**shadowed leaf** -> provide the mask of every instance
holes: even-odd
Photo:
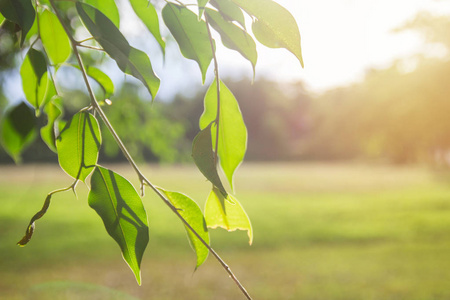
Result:
[[[236,169],[244,159],[247,145],[247,132],[239,106],[234,96],[224,83],[220,81],[220,102],[219,131],[218,154],[220,160],[220,164],[225,174],[232,189],[234,189],[233,180],[233,176]],[[217,113],[217,94],[216,81],[214,81],[206,93],[204,103],[205,108],[200,120],[200,128],[203,129],[216,119]],[[211,130],[212,138],[212,145],[215,145],[216,133],[215,127]]]
[[[32,27],[35,19],[35,10],[32,4],[31,0],[0,0],[0,13],[7,19],[17,24],[21,27],[21,32],[20,45],[22,46],[23,43],[27,34]]]
[[[202,82],[204,82],[207,70],[211,62],[213,55],[205,22],[201,20],[190,10],[184,7],[170,3],[169,3],[163,8],[162,13],[163,19],[166,25],[174,37],[178,44],[181,52],[186,58],[194,60],[198,63],[202,74]]]
[[[82,1],[94,7],[103,13],[113,23],[118,29],[120,26],[120,17],[119,12],[114,0],[86,0]]]
[[[231,22],[224,19],[220,13],[214,10],[207,8],[206,10],[206,14],[210,23],[215,30],[221,35],[222,43],[227,47],[233,50],[237,51],[245,58],[251,62],[254,75],[255,73],[255,67],[257,60],[257,56],[256,45],[252,37],[245,31]]]
[[[44,111],[47,116],[48,120],[47,125],[46,125],[40,129],[41,138],[53,152],[57,152],[56,143],[57,130],[58,124],[58,120],[61,116],[63,111],[61,97],[57,96],[44,106]]]
[[[17,164],[21,160],[20,155],[24,148],[30,144],[35,139],[37,131],[36,126],[36,119],[31,108],[26,103],[22,102],[20,104],[8,110],[3,118],[1,133],[1,142],[4,148],[7,152],[14,160]]]
[[[131,75],[140,80],[148,90],[154,100],[154,98],[159,88],[160,82],[159,78],[154,74],[150,60],[146,53],[130,46],[128,42],[115,25],[101,12],[95,8],[89,5],[77,2],[76,5],[77,10],[83,22],[89,31],[106,52],[114,59],[119,67],[123,72]]]
[[[92,171],[97,162],[101,141],[101,137],[98,122],[92,115],[86,112],[79,112],[68,122],[57,139],[56,142],[59,163],[61,167],[66,173],[74,178],[84,181],[86,178]]]
[[[140,266],[142,257],[149,240],[149,236],[147,215],[139,195],[130,182],[118,174],[105,168],[97,166],[94,171],[91,180],[91,190],[88,197],[89,206],[94,209],[101,218],[108,233],[117,243],[121,249],[123,257],[133,272],[139,285],[141,284],[141,279]]]
[[[38,116],[39,110],[43,104],[46,97],[49,81],[47,70],[47,65],[46,60],[43,53],[37,50],[30,48],[25,59],[22,64],[20,71],[22,81],[22,85],[25,96],[28,101],[35,109]]]
[[[195,163],[204,176],[225,195],[227,194],[218,174],[216,164],[214,157],[213,147],[211,133],[211,129],[212,127],[210,123],[208,126],[198,133],[193,142],[192,155]]]
[[[213,6],[217,8],[220,13],[224,18],[225,19],[231,22],[235,21],[242,26],[242,28],[246,29],[244,15],[241,9],[235,4],[230,0],[211,0],[210,2]]]

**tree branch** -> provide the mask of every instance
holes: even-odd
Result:
[[[54,0],[49,0],[51,5],[64,29],[69,37],[73,51],[78,63],[91,100],[91,105],[99,115],[113,136],[116,142],[127,160],[135,171],[141,183],[148,185],[159,197],[175,214],[184,224],[201,242],[210,252],[234,281],[246,297],[247,299],[251,299],[250,296],[234,274],[231,269],[219,255],[215,251],[193,228],[181,215],[176,207],[151,183],[143,174],[140,170],[115,130],[96,99],[95,95],[89,82],[87,73],[77,48],[77,43],[72,36],[70,30],[68,29],[55,5]],[[218,74],[216,70],[216,78],[218,78]],[[217,61],[215,58],[216,66],[217,71]],[[218,80],[218,85],[220,84]]]
[[[205,20],[209,39],[213,56],[214,68],[215,79],[216,83],[217,103],[217,111],[215,121],[214,120],[216,127],[216,138],[214,152],[214,162],[217,168],[218,158],[218,151],[219,135],[220,113],[220,106],[221,102],[220,93],[220,81],[218,65],[218,61],[215,53],[214,40],[213,40],[210,28],[209,21],[207,14],[205,12]]]
[[[214,42],[212,36],[210,28],[209,21],[207,14],[205,12],[205,21],[212,52],[213,56],[214,66],[214,71],[216,84],[217,102],[217,113],[215,121],[216,127],[216,136],[214,156],[214,162],[217,169],[218,155],[219,131],[220,117],[220,106],[221,102],[220,93],[220,80],[218,66],[218,61],[215,52]],[[251,299],[251,297],[244,287],[234,275],[230,269],[230,275],[242,292],[247,298],[247,299]],[[224,265],[224,269],[229,266]]]

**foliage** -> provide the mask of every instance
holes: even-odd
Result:
[[[147,218],[141,197],[127,179],[97,164],[102,138],[98,117],[137,174],[142,196],[145,186],[149,186],[177,216],[186,227],[192,245],[197,254],[197,268],[204,262],[209,252],[219,261],[247,298],[251,298],[226,264],[210,246],[207,228],[223,227],[230,231],[237,229],[247,230],[252,243],[252,228],[247,215],[237,200],[223,185],[218,171],[221,167],[232,190],[234,173],[243,160],[247,145],[247,133],[238,103],[232,93],[220,79],[217,59],[215,53],[217,45],[210,30],[215,29],[221,36],[224,45],[238,52],[251,63],[254,71],[257,58],[256,45],[244,26],[242,17],[245,12],[253,21],[253,35],[264,45],[274,48],[285,48],[294,54],[303,66],[299,31],[295,20],[287,10],[271,0],[264,0],[264,5],[255,0],[215,0],[209,5],[207,0],[198,0],[198,9],[191,10],[192,3],[167,2],[162,9],[161,16],[184,56],[197,62],[204,82],[209,65],[213,62],[215,79],[205,97],[205,111],[200,120],[200,132],[193,142],[193,156],[196,164],[213,186],[204,215],[192,199],[182,194],[157,188],[142,174],[118,133],[103,110],[101,104],[109,102],[114,89],[106,73],[83,63],[90,60],[87,51],[103,51],[114,61],[122,72],[138,79],[154,99],[160,86],[160,80],[154,72],[149,54],[131,46],[119,29],[120,17],[114,1],[96,1],[92,0],[68,2],[22,0],[18,1],[5,0],[0,3],[0,12],[5,24],[14,24],[18,47],[28,50],[21,67],[22,86],[28,103],[21,103],[7,112],[3,121],[1,141],[5,149],[16,161],[20,161],[20,154],[39,132],[34,125],[35,116],[46,115],[49,122],[40,130],[42,138],[52,151],[56,151],[61,168],[75,180],[71,186],[48,193],[43,209],[35,215],[27,228],[25,236],[19,243],[22,247],[31,240],[36,220],[42,217],[49,208],[51,195],[68,190],[75,190],[78,182],[90,180],[89,205],[100,215],[107,231],[120,247],[124,258],[134,273],[139,284],[141,259],[148,242]],[[63,113],[63,103],[71,100],[60,91],[58,82],[64,74],[59,71],[64,64],[74,65],[80,70],[91,102],[72,116],[65,125],[60,118]],[[158,15],[150,2],[130,0],[132,7],[164,51],[165,45],[160,34]],[[92,36],[82,41],[75,40],[75,34],[82,26]],[[90,77],[102,87],[103,93],[99,98],[91,87]],[[28,104],[34,108],[34,117]]]

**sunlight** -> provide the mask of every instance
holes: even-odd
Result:
[[[279,0],[278,2],[291,11],[298,22],[302,37],[302,47],[306,69],[301,69],[295,59],[282,50],[276,50],[260,47],[257,74],[262,77],[274,77],[279,80],[304,80],[312,90],[319,91],[360,80],[368,69],[386,67],[399,58],[411,56],[426,51],[423,46],[423,41],[418,34],[407,32],[396,33],[391,31],[409,21],[419,12],[425,10],[435,14],[444,14],[450,12],[450,1],[417,0],[405,1],[331,0],[305,1]],[[287,54],[280,56],[280,51]]]

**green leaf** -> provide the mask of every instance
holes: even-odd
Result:
[[[236,169],[241,163],[245,155],[247,144],[247,132],[238,103],[234,96],[222,81],[220,81],[220,103],[219,128],[218,155],[220,159],[220,164],[225,174],[232,189],[233,189],[233,176]],[[204,103],[205,108],[200,120],[200,129],[205,128],[216,119],[217,113],[217,94],[216,81],[214,81],[206,93]],[[212,135],[212,144],[215,145],[216,133],[216,129],[214,126],[211,131]]]
[[[61,167],[66,173],[74,178],[85,181],[86,177],[91,173],[97,162],[101,141],[101,137],[98,123],[94,116],[86,112],[79,112],[72,117],[61,132],[56,141],[59,163]]]
[[[225,198],[215,187],[210,193],[205,205],[205,218],[209,228],[213,228],[221,227],[229,231],[242,230],[247,230],[249,238],[249,243],[251,246],[253,239],[252,226],[247,214],[236,198],[229,194]]]
[[[116,62],[119,67],[123,72],[131,75],[140,80],[148,90],[154,99],[159,88],[160,82],[159,78],[154,74],[149,57],[143,52],[130,46],[128,42],[115,25],[100,11],[89,5],[78,2],[76,4],[77,10],[83,22],[89,31],[103,48]]]
[[[22,45],[28,32],[33,25],[36,13],[34,8],[30,0],[0,0],[0,13],[7,19],[17,24],[21,27],[21,34],[20,45]]]
[[[48,85],[45,98],[40,106],[45,108],[45,105],[51,101],[53,97],[57,95],[57,91],[52,77],[49,76]]]
[[[56,143],[56,129],[58,125],[58,120],[61,116],[63,111],[61,98],[59,96],[55,96],[50,102],[45,105],[44,111],[47,116],[48,120],[47,125],[46,125],[40,129],[41,138],[53,152],[57,152]]]
[[[159,190],[164,193],[170,202],[178,209],[180,214],[191,226],[200,236],[209,246],[210,239],[206,224],[204,217],[200,208],[195,201],[190,198],[182,193],[167,191],[160,188]],[[197,261],[196,268],[203,264],[207,257],[209,252],[208,248],[195,236],[189,228],[185,226],[186,231],[191,245],[195,251],[197,256]]]
[[[210,1],[208,0],[197,0],[199,11],[198,19],[200,20],[207,4]]]
[[[26,103],[22,102],[9,110],[8,110],[3,118],[1,134],[1,143],[8,154],[18,163],[21,161],[20,153],[35,139],[37,130],[36,127],[36,119],[31,108]]]
[[[99,84],[102,88],[105,94],[105,98],[107,98],[111,97],[114,93],[114,85],[112,81],[109,76],[99,69],[95,67],[89,66],[87,66],[86,69],[87,74]]]
[[[205,177],[225,195],[227,194],[218,174],[214,157],[212,138],[211,133],[212,123],[200,131],[194,139],[193,143],[192,152],[192,156],[196,165]]]
[[[39,109],[42,105],[46,99],[46,95],[49,83],[46,60],[44,56],[40,51],[30,48],[27,54],[25,59],[22,64],[20,72],[22,81],[22,85],[25,96],[29,103],[36,109],[36,113],[39,114]]]
[[[235,21],[239,24],[245,29],[246,28],[244,15],[241,9],[235,4],[230,0],[211,0],[210,2],[213,6],[217,8],[220,13],[224,18],[225,19],[229,21]]]
[[[71,53],[71,47],[69,39],[63,27],[59,21],[58,17],[47,9],[45,9],[39,16],[39,20],[40,36],[44,47],[49,58],[54,65],[60,64],[66,61],[69,57]]]
[[[86,0],[82,1],[94,7],[103,13],[107,18],[113,22],[116,27],[119,28],[120,26],[120,17],[119,12],[114,0]]]
[[[142,257],[149,240],[149,235],[147,215],[139,195],[130,182],[118,174],[105,168],[97,166],[94,171],[91,180],[91,189],[89,193],[88,200],[90,207],[94,209],[101,218],[108,233],[117,243],[121,249],[123,257],[133,272],[139,285],[141,284],[140,266]]]
[[[163,53],[165,53],[165,43],[161,36],[160,32],[159,19],[156,10],[152,4],[147,0],[130,0],[132,7],[136,14],[141,20],[145,25],[150,32],[154,37],[160,46]]]
[[[257,60],[257,56],[256,45],[253,39],[247,32],[243,30],[239,27],[232,23],[224,19],[220,13],[214,10],[207,8],[206,13],[209,22],[212,26],[221,36],[222,42],[225,46],[229,48],[237,51],[245,58],[251,62],[253,68],[253,72],[255,75],[255,67]]]
[[[271,48],[285,48],[295,55],[301,63],[302,67],[304,66],[301,50],[301,40],[298,26],[294,18],[288,10],[271,0],[231,0],[249,14],[255,17],[252,27],[253,32],[258,41],[264,45]]]
[[[85,68],[87,75],[96,81],[104,91],[106,99],[110,97],[114,94],[114,84],[108,75],[107,76],[104,72],[97,68],[92,66],[85,66]],[[80,70],[80,67],[77,65],[71,65],[71,66]]]
[[[169,3],[163,8],[162,12],[163,20],[177,42],[184,57],[194,60],[198,63],[202,74],[202,82],[204,83],[207,70],[213,58],[213,54],[207,30],[206,23],[202,20],[198,20],[198,17],[191,11],[185,7]]]

